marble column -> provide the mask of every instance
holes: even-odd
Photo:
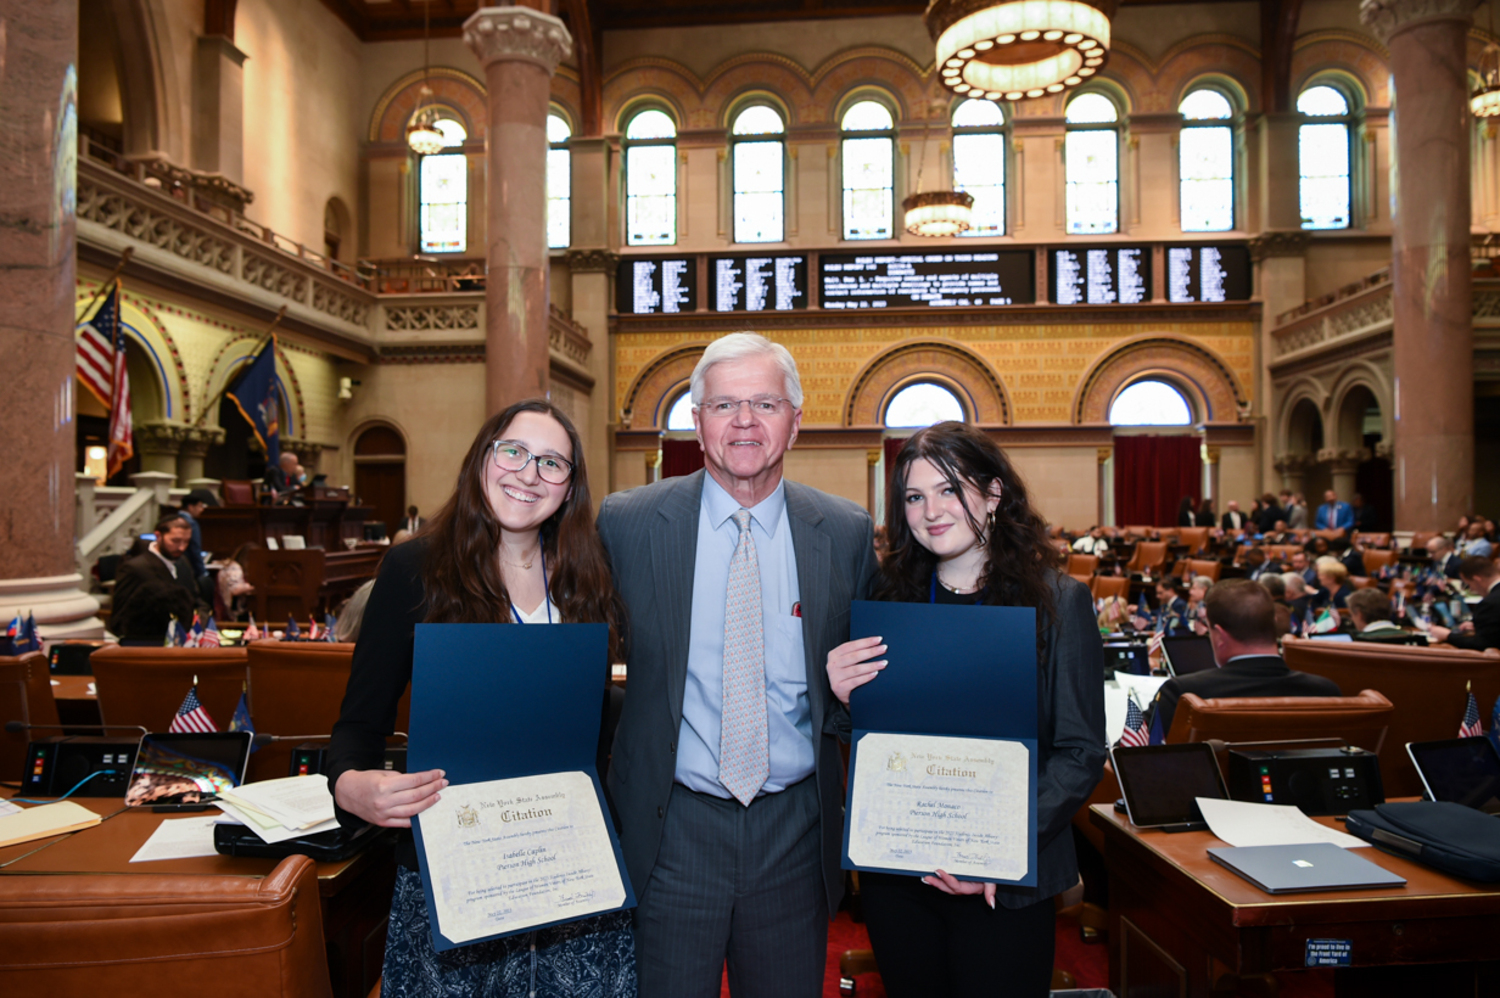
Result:
[[[189,488],[193,488],[188,483],[194,480],[203,478],[204,466],[207,451],[211,446],[222,443],[226,437],[224,428],[202,426],[189,427],[184,436],[178,455],[176,473],[178,482]]]
[[[102,634],[97,601],[86,593],[75,560],[75,390],[74,300],[76,276],[75,225],[76,187],[78,5],[66,4],[9,4],[1,22],[9,42],[4,51],[4,78],[0,90],[0,215],[6,227],[0,250],[0,370],[5,370],[6,404],[0,408],[0,437],[6,448],[5,488],[0,489],[0,618],[8,622],[15,613],[34,614],[45,639]]]
[[[1471,511],[1474,489],[1473,331],[1470,268],[1470,117],[1466,68],[1466,38],[1476,0],[1362,0],[1361,20],[1385,41],[1390,53],[1394,123],[1391,174],[1394,206],[1392,258],[1393,314],[1395,530],[1439,529]]]
[[[464,40],[484,65],[488,100],[486,229],[488,273],[486,297],[486,410],[491,414],[522,398],[547,395],[549,387],[548,256],[546,243],[545,132],[551,77],[560,61],[572,52],[572,37],[560,19],[525,7],[485,7],[464,23]]]
[[[135,443],[142,471],[158,472],[176,476],[178,472],[178,458],[189,429],[188,425],[171,421],[160,421],[138,424],[134,428]]]

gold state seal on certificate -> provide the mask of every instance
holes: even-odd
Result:
[[[1014,741],[892,733],[868,732],[859,737],[852,782],[848,856],[857,867],[929,874],[938,868],[956,876],[1009,881],[1021,880],[1028,872],[1029,827],[1028,822],[1030,763],[1027,745]]]
[[[593,782],[584,772],[565,772],[446,787],[437,803],[419,816],[423,857],[432,889],[439,933],[457,944],[617,909],[627,897]]]

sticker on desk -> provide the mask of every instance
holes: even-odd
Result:
[[[1351,966],[1352,940],[1332,939],[1307,939],[1306,944],[1305,967],[1322,967]]]

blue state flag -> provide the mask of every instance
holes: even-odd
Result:
[[[279,387],[276,376],[275,364],[277,340],[273,333],[264,347],[225,394],[235,405],[251,427],[252,431],[266,452],[268,467],[275,467],[279,460]]]

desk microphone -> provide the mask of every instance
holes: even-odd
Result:
[[[146,727],[137,725],[76,724],[60,725],[51,725],[31,724],[13,720],[5,723],[4,729],[7,734],[19,734],[34,730],[75,730],[80,729],[93,731],[122,730],[132,730],[139,731],[143,736],[151,733]]]

